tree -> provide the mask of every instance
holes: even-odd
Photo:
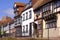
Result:
[[[0,38],[1,36],[1,24],[0,26]]]

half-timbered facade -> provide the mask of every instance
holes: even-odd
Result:
[[[41,18],[42,19],[42,27],[43,27],[43,31],[42,31],[43,37],[48,38],[48,37],[60,37],[60,28],[59,27],[60,27],[60,22],[59,21],[60,19],[59,17],[60,17],[60,0],[40,0],[36,2],[35,5],[33,5],[33,8],[35,10],[39,8],[39,10],[40,10],[39,13],[40,13],[40,11],[41,11],[41,14],[43,14],[41,16],[43,16]],[[41,9],[41,10],[40,9]],[[38,14],[38,13],[37,14]]]

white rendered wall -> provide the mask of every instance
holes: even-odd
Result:
[[[29,30],[30,32],[29,27],[30,29],[29,24],[33,22],[34,22],[34,15],[33,8],[32,8],[25,10],[22,14],[22,18],[24,13],[25,14],[27,11],[28,13],[28,15],[30,14],[29,13],[30,9],[32,11],[31,15],[32,13],[32,18],[24,21],[22,21],[22,31],[23,33],[23,26],[29,25],[28,26],[28,33],[24,33],[26,34],[22,33],[22,37],[23,36],[26,35],[24,36],[29,36]],[[32,26],[32,35],[33,33],[33,24]],[[26,31],[26,26],[25,29]],[[30,17],[28,16],[28,18]],[[25,16],[25,18],[26,18],[26,17]]]

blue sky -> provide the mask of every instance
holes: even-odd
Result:
[[[1,20],[3,16],[8,16],[12,18],[14,17],[13,8],[14,2],[19,2],[28,3],[30,1],[28,0],[0,0],[0,18]]]

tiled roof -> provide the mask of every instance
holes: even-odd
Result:
[[[16,17],[21,14],[21,13],[24,9],[26,5],[25,3],[17,2],[15,2],[14,7],[15,9],[17,6],[18,11],[17,9],[18,13],[17,12]]]
[[[38,0],[33,6],[33,8],[34,10],[40,6],[41,6],[53,0]]]
[[[19,2],[15,2],[16,6],[25,6],[27,4]]]
[[[3,26],[4,25],[5,25],[9,23],[9,24],[13,22],[13,19],[7,16],[4,16],[1,21]]]

